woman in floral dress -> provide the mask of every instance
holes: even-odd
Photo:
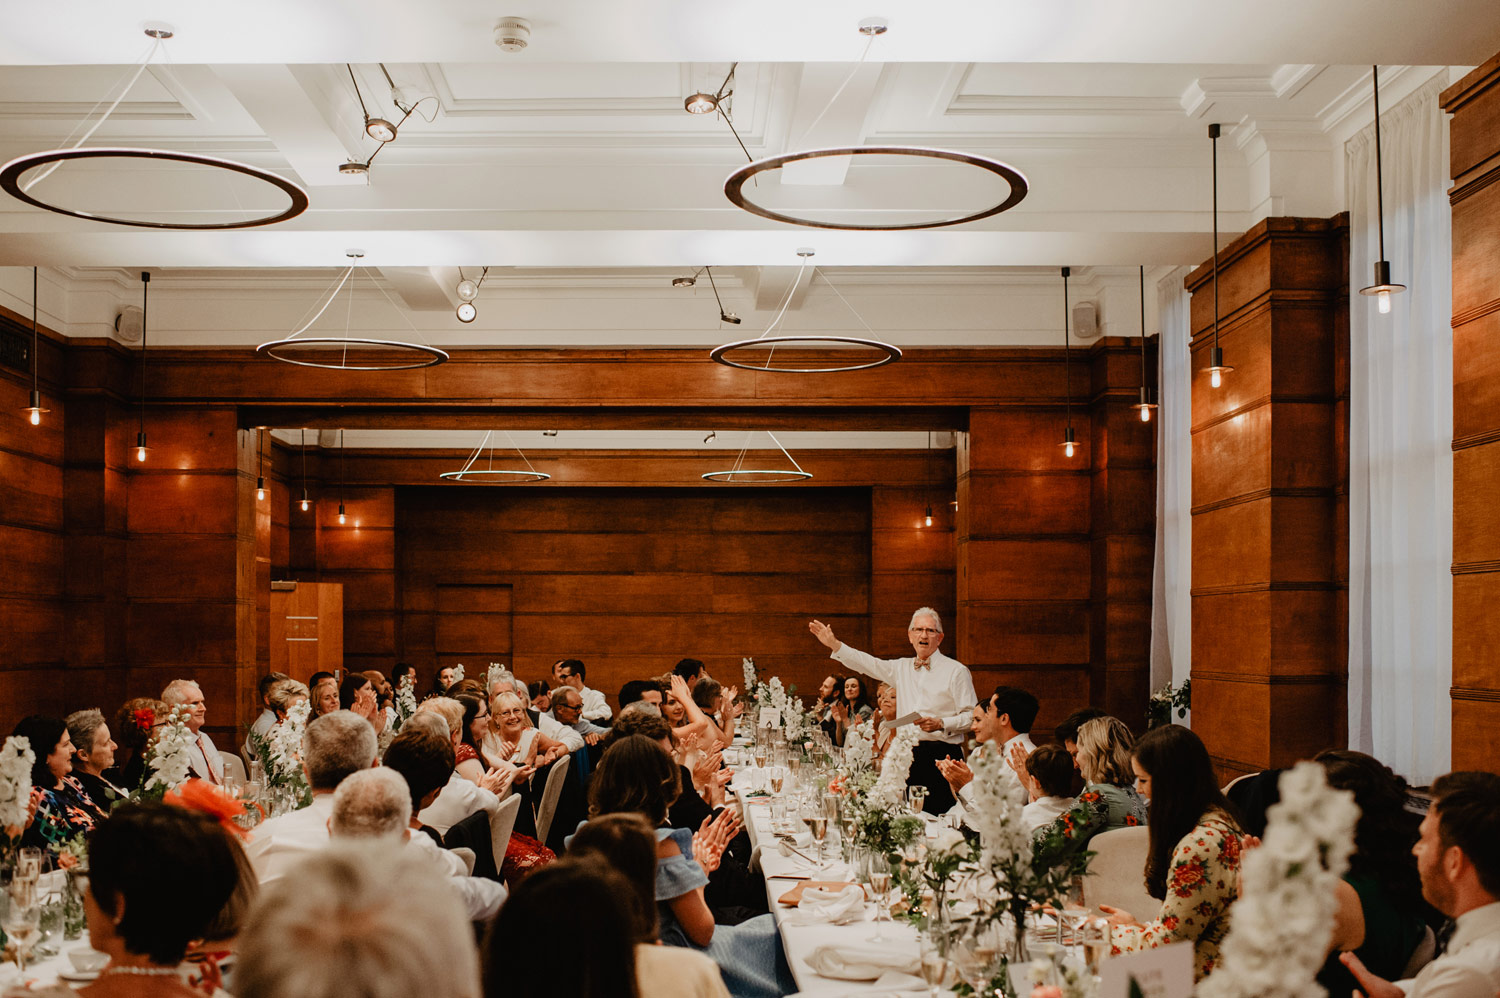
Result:
[[[33,715],[22,720],[13,731],[13,735],[27,738],[35,757],[32,769],[31,807],[34,815],[22,835],[22,845],[40,847],[55,859],[64,843],[88,833],[107,816],[93,801],[72,773],[73,746],[65,723],[59,719]]]
[[[1212,972],[1229,927],[1229,909],[1237,896],[1243,833],[1217,783],[1208,753],[1201,740],[1186,727],[1165,725],[1149,731],[1136,745],[1133,760],[1138,792],[1151,803],[1150,839],[1145,874],[1147,892],[1163,901],[1157,918],[1141,924],[1128,912],[1105,905],[1099,907],[1110,917],[1112,953],[1138,951],[1185,940],[1194,943],[1196,981]]]

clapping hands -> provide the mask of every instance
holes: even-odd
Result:
[[[724,851],[730,841],[738,832],[741,826],[739,816],[731,809],[724,809],[715,817],[705,818],[700,828],[693,836],[693,857],[706,873],[710,874],[718,868]]]

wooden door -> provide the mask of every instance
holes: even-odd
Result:
[[[343,588],[342,584],[300,582],[283,589],[279,582],[271,591],[270,636],[270,667],[304,683],[316,671],[328,671],[342,676],[343,660]]]

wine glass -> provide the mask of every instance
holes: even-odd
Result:
[[[913,814],[919,814],[923,811],[928,792],[927,787],[922,785],[912,785],[907,788],[907,798]]]
[[[26,891],[29,897],[17,897],[14,891],[8,908],[0,924],[14,949],[15,959],[19,971],[24,975],[27,959],[40,936],[41,908],[36,902],[34,889]]]
[[[889,894],[892,884],[892,871],[887,857],[877,851],[872,851],[869,855],[868,872],[869,885],[874,893],[877,907],[876,920],[876,932],[869,942],[873,944],[880,944],[890,941],[881,931],[880,923],[891,920],[888,906]]]
[[[825,863],[824,847],[828,826],[828,820],[825,814],[820,810],[812,810],[804,814],[804,821],[807,825],[817,845],[817,861],[820,867]]]

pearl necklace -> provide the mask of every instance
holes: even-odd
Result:
[[[157,967],[117,966],[109,966],[100,973],[100,977],[119,974],[142,976],[175,976],[179,973],[176,967],[167,968]]]

